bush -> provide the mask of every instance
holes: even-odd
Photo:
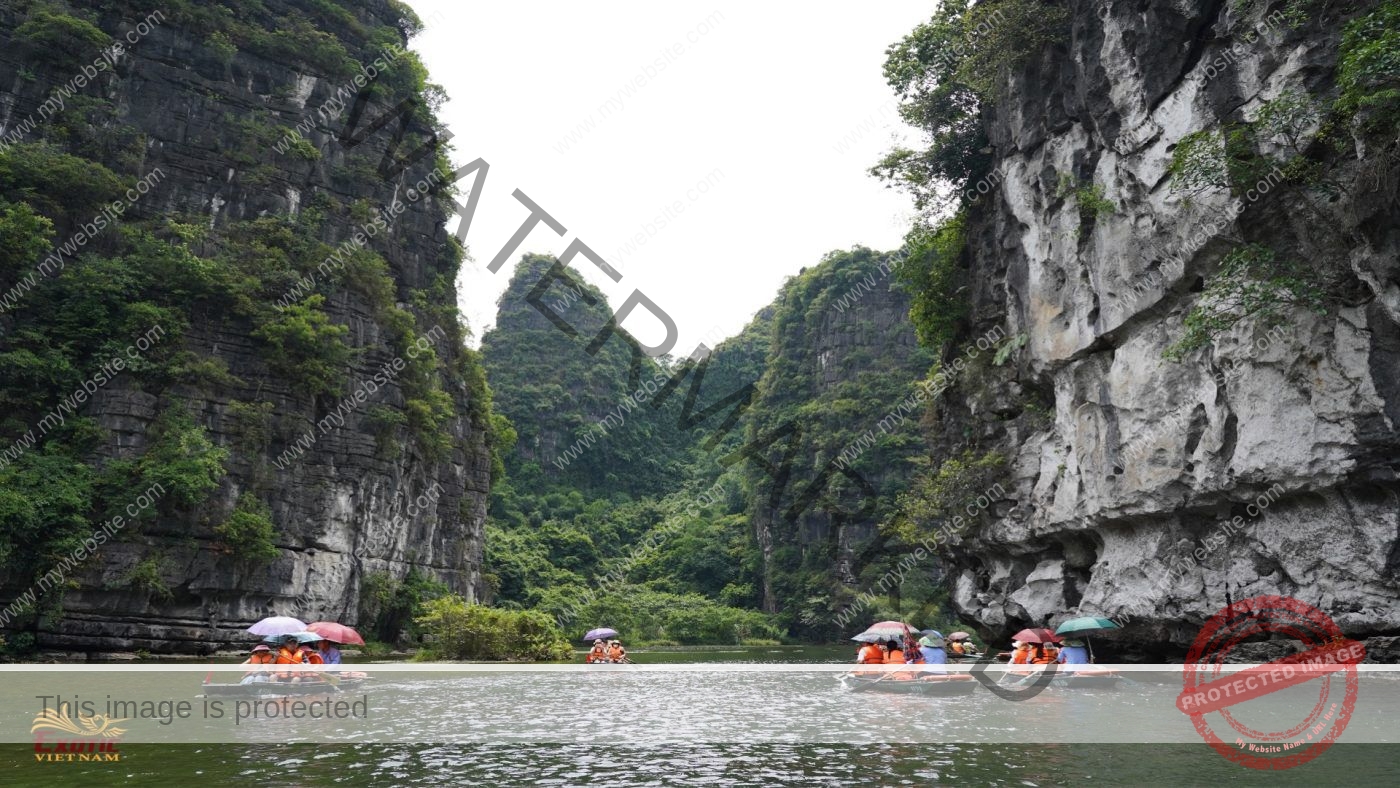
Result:
[[[290,305],[254,331],[254,335],[268,346],[267,361],[273,370],[312,395],[336,393],[342,388],[352,352],[343,340],[349,333],[348,326],[333,323],[323,309],[325,296],[313,295],[299,303]]]
[[[231,63],[238,51],[236,46],[226,33],[219,31],[215,31],[206,38],[204,45],[205,49],[222,65],[227,66]]]
[[[1179,361],[1188,353],[1205,346],[1215,337],[1249,317],[1269,326],[1280,324],[1292,308],[1302,307],[1324,315],[1325,289],[1316,270],[1304,264],[1278,260],[1274,251],[1260,244],[1248,244],[1227,254],[1195,305],[1184,320],[1186,331],[1183,337],[1166,350],[1165,355],[1169,360]]]
[[[174,596],[164,581],[162,575],[162,559],[158,556],[150,556],[141,561],[123,576],[117,587],[127,586],[147,592],[153,597],[162,601],[168,601]]]
[[[196,424],[186,409],[180,405],[172,405],[161,414],[151,428],[152,444],[136,465],[138,480],[132,488],[134,493],[141,493],[158,483],[171,502],[188,507],[196,507],[204,503],[210,493],[217,488],[226,473],[224,465],[229,455],[228,450],[214,445],[203,428]]]
[[[905,121],[927,133],[927,147],[922,150],[895,149],[872,168],[871,173],[911,193],[920,212],[931,215],[971,197],[965,187],[990,171],[991,157],[981,115],[983,102],[996,100],[1006,82],[1007,73],[1065,34],[1067,15],[1063,8],[1031,0],[1004,0],[972,4],[966,0],[948,0],[940,5],[934,17],[888,49],[883,73],[901,102],[900,113]]]
[[[1367,125],[1376,130],[1394,127],[1400,120],[1400,0],[1385,0],[1369,14],[1353,21],[1347,26],[1340,50],[1338,81],[1341,91],[1336,107],[1346,114],[1363,116]]]
[[[551,617],[537,611],[516,611],[496,609],[468,603],[461,596],[451,595],[426,602],[423,614],[415,619],[425,632],[433,637],[430,655],[439,658],[477,660],[555,661],[569,659],[573,650]]]
[[[245,493],[240,496],[233,512],[227,520],[214,528],[225,549],[246,564],[260,564],[270,561],[278,556],[279,552],[274,542],[275,528],[269,508],[251,493]]]
[[[894,532],[910,545],[920,540],[921,529],[951,521],[957,531],[966,523],[976,520],[986,509],[982,502],[991,503],[997,478],[1006,465],[1005,457],[994,451],[979,455],[969,449],[960,456],[946,460],[935,471],[918,473],[910,490],[900,496],[901,515],[895,523]]]
[[[396,643],[406,629],[411,636],[420,633],[415,620],[424,612],[426,602],[448,595],[449,589],[445,584],[415,570],[410,570],[402,581],[385,572],[371,572],[366,575],[361,584],[358,620],[382,642]]]
[[[76,67],[97,58],[103,48],[111,45],[112,39],[91,23],[79,18],[40,7],[33,11],[27,19],[15,31],[15,36],[31,44],[45,58],[58,65],[66,67]]]
[[[966,271],[962,265],[966,242],[965,216],[961,213],[931,231],[915,230],[906,237],[906,255],[894,268],[897,279],[912,298],[910,315],[920,339],[927,346],[937,349],[951,341],[967,312],[968,304]]]

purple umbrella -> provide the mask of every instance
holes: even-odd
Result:
[[[299,633],[305,631],[307,624],[295,618],[283,616],[274,616],[260,620],[246,630],[252,634],[265,636],[272,635],[279,635]]]
[[[583,637],[584,641],[589,641],[601,639],[605,640],[619,637],[619,633],[613,629],[604,627],[591,630]]]

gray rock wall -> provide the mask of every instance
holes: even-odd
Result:
[[[1344,190],[1334,198],[1279,187],[1253,201],[1222,188],[1188,196],[1171,188],[1167,167],[1175,145],[1187,134],[1251,116],[1262,103],[1290,91],[1309,94],[1324,108],[1337,96],[1334,68],[1343,21],[1369,3],[1330,4],[1297,27],[1264,23],[1264,7],[1242,16],[1237,2],[1072,2],[1072,39],[1019,74],[991,122],[998,187],[974,211],[974,315],[983,327],[1002,321],[1029,339],[1016,368],[951,392],[939,409],[935,445],[966,435],[1009,456],[1012,496],[953,549],[958,613],[997,636],[1078,613],[1127,617],[1122,639],[1147,652],[1176,651],[1226,602],[1264,593],[1292,595],[1324,609],[1351,635],[1400,631],[1400,482],[1400,437],[1398,224],[1393,138],[1388,153],[1343,127],[1344,148],[1328,161]],[[1164,359],[1201,287],[1228,249],[1254,241],[1350,281],[1351,289],[1321,316],[1299,308],[1278,328],[1247,321],[1178,363]],[[1053,393],[1055,418],[1049,426],[993,413],[993,404],[1027,389]],[[1075,199],[1059,196],[1060,173],[1100,186],[1115,208],[1091,222],[1082,221]]]

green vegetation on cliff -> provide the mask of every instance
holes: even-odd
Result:
[[[712,450],[702,448],[725,418],[716,414],[687,428],[681,417],[689,379],[663,394],[681,365],[644,356],[622,332],[588,352],[611,316],[602,293],[544,256],[525,256],[501,299],[497,325],[483,339],[483,358],[498,409],[516,436],[513,446],[503,445],[505,478],[495,485],[487,536],[486,582],[496,605],[536,610],[580,631],[602,623],[617,628],[632,642],[732,643],[748,638],[775,639],[781,634],[762,614],[744,608],[755,604],[756,553],[743,518],[728,517],[731,496],[708,493],[719,471],[713,458],[742,440],[743,428],[730,429]],[[767,355],[766,321],[759,319],[742,335],[716,348],[707,365],[698,411],[754,382]]]
[[[462,249],[448,239],[415,282],[390,267],[387,241],[347,247],[347,229],[372,221],[393,187],[378,170],[355,170],[350,160],[386,143],[386,132],[334,165],[323,163],[316,145],[283,122],[299,68],[344,79],[388,50],[397,54],[370,88],[370,119],[385,111],[383,104],[409,97],[415,122],[400,147],[406,151],[432,136],[440,93],[404,39],[422,25],[403,4],[234,1],[218,4],[172,0],[159,10],[123,0],[84,3],[17,2],[19,24],[1,39],[26,57],[25,78],[13,80],[22,110],[43,119],[0,149],[0,534],[0,572],[6,596],[36,587],[27,614],[0,623],[15,628],[33,626],[35,613],[58,614],[63,594],[97,563],[83,541],[117,515],[124,521],[102,540],[145,544],[151,522],[208,542],[246,567],[276,558],[281,531],[273,515],[269,447],[273,438],[287,439],[286,416],[317,423],[361,373],[380,338],[407,363],[396,382],[404,399],[381,421],[384,446],[415,446],[428,463],[449,456],[453,422],[466,414],[484,429],[490,422],[490,393],[455,306],[455,284]],[[201,73],[201,101],[226,106],[223,124],[188,125],[190,150],[210,156],[238,208],[213,215],[187,206],[197,190],[148,142],[162,117],[123,118],[117,89],[125,75],[109,68],[41,118],[37,109],[51,89],[113,42],[116,25],[145,19],[153,38],[177,28],[180,36],[210,43],[216,71],[198,56],[189,65]],[[160,556],[153,554],[108,587],[145,591],[166,599]],[[270,58],[288,69],[245,60],[242,69],[289,80],[253,101],[227,71],[241,58]],[[223,335],[247,338],[253,367],[230,372]],[[237,438],[219,446],[217,409],[196,404],[227,400]],[[283,388],[299,403],[298,413],[276,413],[267,388]],[[370,314],[353,334],[331,307]],[[439,198],[451,190],[441,180],[427,194]],[[180,83],[172,81],[172,106],[180,106]],[[414,176],[443,167],[441,155]],[[144,494],[153,498],[145,508],[128,508]],[[285,135],[294,142],[279,154],[275,143]],[[376,21],[386,9],[395,12],[391,25]],[[285,197],[293,180],[299,201]],[[414,347],[426,335],[432,348]]]

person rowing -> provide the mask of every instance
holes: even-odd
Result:
[[[944,647],[944,643],[942,639],[925,636],[918,641],[920,646],[919,650],[923,664],[936,667],[926,667],[922,670],[928,673],[941,674],[946,674],[947,654]]]
[[[627,657],[626,651],[619,640],[615,639],[608,644],[608,657],[612,662],[621,664],[630,662]]]

